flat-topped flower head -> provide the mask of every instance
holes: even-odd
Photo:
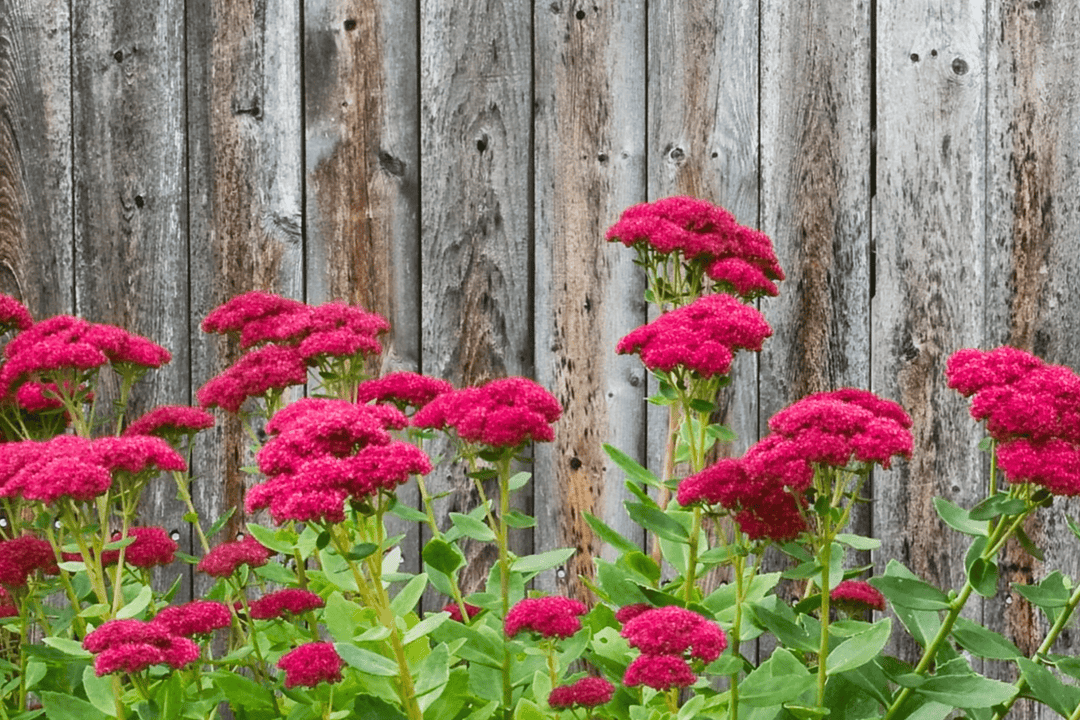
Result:
[[[33,325],[32,317],[24,305],[14,298],[5,294],[0,294],[0,334],[8,332],[12,330],[25,331]]]
[[[92,459],[98,464],[112,471],[121,471],[134,475],[150,472],[171,471],[184,472],[187,468],[186,463],[181,455],[162,438],[146,435],[133,435],[129,436],[105,436],[92,441]]]
[[[839,608],[850,614],[859,613],[868,610],[885,611],[886,601],[882,593],[865,581],[853,580],[847,580],[841,582],[830,591],[830,600]]]
[[[244,565],[255,568],[266,564],[274,553],[257,541],[254,537],[247,536],[240,540],[225,542],[211,549],[200,561],[196,567],[197,570],[212,576],[222,578],[229,577]]]
[[[248,352],[235,363],[203,385],[196,393],[200,406],[206,408],[217,406],[234,413],[239,412],[240,407],[248,397],[260,397],[272,390],[282,390],[290,386],[303,384],[307,378],[307,365],[295,348],[267,345]]]
[[[58,570],[55,554],[49,542],[31,535],[23,535],[12,539],[0,541],[0,584],[12,588],[25,586],[30,576],[38,571],[48,574],[55,574]]]
[[[719,657],[727,645],[726,636],[717,624],[692,611],[676,606],[666,606],[645,611],[626,622],[620,634],[627,639],[629,645],[649,655],[680,655],[687,652],[690,657],[710,662]]]
[[[286,588],[268,594],[251,602],[249,606],[251,618],[257,619],[285,618],[287,614],[298,615],[311,610],[324,607],[326,602],[318,595],[303,588]]]
[[[619,623],[624,624],[635,617],[649,610],[654,609],[654,606],[643,603],[638,603],[627,605],[620,608],[615,614],[615,618]]]
[[[310,363],[316,363],[320,357],[346,357],[358,355],[372,356],[382,353],[382,347],[377,336],[391,328],[388,321],[378,314],[369,312],[360,307],[337,301],[315,306],[311,312],[311,321],[308,331],[298,345],[299,353]]]
[[[443,607],[442,611],[449,613],[450,619],[461,623],[471,619],[484,610],[482,607],[466,603],[464,605],[467,617],[462,615],[461,609],[457,603],[451,602]]]
[[[315,642],[303,645],[283,655],[277,663],[277,667],[285,672],[284,688],[288,689],[299,686],[308,687],[316,687],[320,682],[334,683],[341,682],[343,662],[331,642]]]
[[[158,368],[171,361],[171,352],[146,338],[130,332],[123,328],[111,325],[95,323],[88,327],[83,339],[99,349],[113,365],[126,365],[147,368]]]
[[[213,416],[201,408],[176,405],[164,405],[152,409],[128,425],[123,432],[123,436],[156,436],[168,440],[184,435],[192,435],[198,431],[212,427],[215,421]]]
[[[1042,360],[1028,352],[1013,347],[1003,346],[990,351],[983,351],[976,349],[963,349],[953,354],[947,361],[946,372],[948,387],[953,388],[965,396],[970,396],[987,387],[1006,385],[1013,383],[1030,372],[1044,365]]]
[[[0,619],[19,616],[19,609],[14,599],[5,587],[0,586]]]
[[[111,472],[93,457],[90,441],[80,437],[60,435],[45,441],[25,441],[0,444],[0,497],[21,497],[26,500],[50,504],[64,498],[82,502],[90,501],[107,491],[113,482]]]
[[[1018,439],[1002,443],[997,449],[997,463],[1010,483],[1031,483],[1039,485],[1055,495],[1071,496],[1080,495],[1080,445],[1062,439],[1052,438],[1043,440]]]
[[[462,440],[495,448],[516,448],[527,442],[548,442],[554,440],[554,432],[551,426],[561,415],[562,409],[557,399],[534,381],[520,377],[511,377],[492,381],[482,386],[466,388],[439,395],[415,414],[411,423],[417,427],[443,429],[453,429]]]
[[[166,607],[160,610],[150,622],[164,628],[173,635],[184,637],[206,636],[221,628],[228,627],[233,619],[229,607],[220,602],[204,600],[195,600],[184,604]]]
[[[603,678],[597,677],[584,677],[571,684],[557,687],[552,690],[548,698],[548,703],[551,708],[559,710],[577,707],[590,708],[605,704],[612,699],[615,688],[610,682]]]
[[[637,353],[648,369],[669,372],[680,366],[704,378],[728,374],[736,351],[741,350],[760,351],[764,340],[772,334],[772,330],[760,312],[728,295],[718,294],[703,296],[685,306],[665,313],[653,321],[634,330],[619,341],[616,351],[621,354]]]
[[[642,654],[631,662],[624,674],[623,684],[629,687],[644,685],[660,691],[693,685],[697,678],[692,668],[681,655],[658,655]]]
[[[233,297],[210,312],[201,324],[202,331],[210,333],[222,333],[239,332],[241,336],[241,346],[246,348],[260,342],[287,339],[297,332],[297,321],[306,322],[308,309],[302,302],[263,291],[251,291]]]
[[[391,403],[404,411],[405,407],[422,408],[437,397],[453,391],[453,386],[447,381],[407,371],[402,371],[389,374],[377,379],[368,380],[360,384],[357,391],[357,400],[362,403],[371,401]]]
[[[1059,438],[1080,443],[1080,379],[1068,366],[1044,365],[1033,369],[1008,384],[987,386],[976,393],[972,399],[970,414],[977,420],[985,420],[987,433],[999,442],[1022,438],[1037,440]]]
[[[179,546],[162,527],[132,527],[128,529],[128,536],[136,539],[124,548],[124,563],[133,567],[146,568],[171,564],[175,558],[175,553],[179,550]],[[114,533],[113,541],[122,539],[121,533]],[[117,560],[120,555],[117,550]]]
[[[583,615],[588,610],[584,604],[570,598],[558,596],[549,596],[534,598],[525,598],[513,606],[507,614],[504,624],[504,630],[508,636],[513,637],[523,630],[527,630],[549,638],[567,638],[579,631],[582,626],[579,616]]]

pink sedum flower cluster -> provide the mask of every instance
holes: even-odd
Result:
[[[228,627],[232,620],[232,615],[228,607],[218,601],[196,600],[181,605],[165,607],[158,612],[150,622],[163,628],[173,635],[190,638],[196,636],[206,636],[221,628]]]
[[[898,405],[863,390],[843,389],[837,391],[810,395],[776,414],[768,423],[772,432],[749,449],[742,458],[726,458],[683,480],[679,485],[677,497],[681,505],[719,505],[733,512],[741,530],[752,539],[789,540],[807,528],[799,508],[814,479],[814,464],[846,468],[852,462],[889,466],[894,456],[910,457],[912,448],[911,419]]]
[[[619,341],[616,351],[621,354],[638,353],[644,365],[650,369],[669,372],[680,366],[704,378],[728,374],[737,350],[761,351],[764,340],[772,334],[771,328],[758,310],[728,295],[718,294],[702,296],[688,305],[665,313],[653,321],[634,330]]]
[[[367,402],[374,401],[394,404],[403,412],[407,407],[422,408],[437,397],[453,391],[453,386],[447,381],[411,372],[403,371],[386,375],[380,378],[365,381],[359,385],[357,393],[358,402]]]
[[[416,446],[392,438],[386,428],[404,427],[406,420],[400,412],[388,406],[364,406],[342,400],[306,399],[292,404],[274,416],[265,428],[273,436],[258,453],[257,462],[268,480],[249,489],[245,502],[248,513],[267,508],[278,524],[291,520],[336,523],[344,520],[344,502],[362,501],[383,491],[392,492],[413,474],[428,474],[432,468],[429,458]]]
[[[1032,354],[1005,345],[987,352],[974,349],[960,350],[948,359],[946,373],[949,387],[972,399],[970,413],[976,420],[985,421],[988,434],[997,442],[997,463],[1011,483],[1034,483],[1057,495],[1080,495],[1080,378],[1068,367],[1047,364]]]
[[[551,442],[554,438],[554,431],[551,425],[561,417],[562,409],[557,399],[545,389],[533,381],[523,377],[510,377],[492,381],[482,386],[461,389],[439,395],[417,412],[412,419],[413,426],[424,428],[453,429],[462,440],[495,448],[516,448],[528,442]]]
[[[241,567],[246,565],[252,568],[258,567],[266,564],[274,553],[252,537],[248,536],[241,540],[226,542],[214,547],[197,564],[196,569],[213,577],[224,578],[231,576]]]
[[[0,584],[12,589],[24,587],[35,572],[40,571],[45,574],[55,574],[59,571],[53,549],[49,542],[31,535],[24,535],[10,540],[0,541]]]
[[[200,408],[175,405],[165,405],[152,409],[131,423],[123,431],[123,436],[155,436],[168,440],[180,435],[188,435],[214,426],[214,416]]]
[[[641,654],[627,668],[623,681],[627,686],[646,685],[658,690],[688,686],[696,682],[696,674],[687,659],[710,662],[718,658],[727,646],[726,636],[717,624],[692,611],[676,606],[668,606],[635,612],[624,624],[621,635],[627,639],[629,645],[640,650]]]
[[[97,676],[120,672],[131,674],[142,672],[152,665],[163,664],[175,669],[180,669],[197,661],[201,653],[198,645],[190,639],[173,633],[162,624],[134,619],[109,620],[88,634],[83,640],[82,647],[95,655],[94,665]]]
[[[579,617],[587,612],[586,606],[579,601],[560,596],[546,596],[548,597],[526,598],[520,601],[509,610],[504,622],[504,629],[507,636],[513,637],[523,630],[527,630],[548,638],[568,638],[580,630],[582,626]]]
[[[311,610],[324,607],[326,602],[318,595],[310,591],[300,588],[286,588],[268,594],[251,602],[249,606],[250,614],[253,619],[265,619],[284,618],[287,614],[298,615]]]
[[[341,673],[343,662],[331,642],[315,642],[302,645],[282,656],[276,666],[285,672],[284,686],[287,689],[299,686],[314,687],[322,682],[333,683],[340,682],[343,678]]]
[[[881,611],[885,611],[886,601],[882,593],[865,581],[847,580],[841,582],[830,591],[830,600],[838,607],[849,612],[858,612],[871,609]]]
[[[628,247],[638,246],[662,255],[676,254],[686,261],[702,262],[706,275],[727,290],[749,299],[765,294],[774,296],[779,293],[774,282],[785,279],[777,260],[770,239],[761,232],[739,225],[728,211],[702,200],[688,197],[669,197],[655,202],[636,205],[625,210],[620,218],[607,232],[607,241],[620,241]]]
[[[551,708],[559,710],[577,707],[593,708],[607,703],[612,699],[615,688],[609,681],[600,677],[584,677],[571,684],[554,688],[549,695],[548,703]]]
[[[26,307],[16,299],[5,294],[0,294],[0,333],[4,333],[12,330],[25,331],[33,325],[32,317]]]
[[[474,617],[484,609],[479,606],[467,603],[464,604],[467,617],[463,617],[461,609],[458,604],[453,602],[443,606],[442,611],[449,613],[450,619],[460,623],[465,621]]]
[[[162,439],[151,437],[104,437],[94,440],[68,435],[60,435],[45,441],[30,440],[0,444],[0,497],[17,498],[49,504],[65,498],[87,503],[111,488],[114,473],[137,475],[162,471],[184,471],[187,465],[181,456]]]
[[[228,368],[202,386],[196,393],[197,400],[202,408],[219,407],[233,413],[239,412],[241,406],[248,397],[260,397],[273,390],[281,390],[291,386],[303,384],[307,378],[307,364],[294,348],[268,345],[249,352]]]

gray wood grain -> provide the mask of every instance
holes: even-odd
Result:
[[[71,156],[71,20],[67,2],[13,2],[0,5],[0,113],[6,120],[0,124],[0,291],[17,298],[26,305],[35,319],[73,311],[73,232]]]
[[[507,375],[532,375],[530,172],[531,77],[530,22],[527,4],[502,0],[433,0],[422,4],[420,18],[421,182],[422,369],[426,374],[445,378],[460,387]],[[449,511],[468,510],[479,501],[460,469],[442,465],[429,478],[431,493],[452,492],[441,501],[438,516],[443,523]],[[484,579],[495,551],[489,545],[479,557],[467,550],[472,562],[463,574],[465,590],[475,589]],[[518,552],[528,552],[532,545],[525,532],[512,533]],[[529,512],[531,498],[519,494]]]
[[[988,4],[987,193],[985,348],[1006,344],[1032,352],[1052,363],[1080,367],[1078,302],[1070,285],[1080,269],[1080,212],[1073,196],[1080,174],[1077,161],[1080,144],[1080,86],[1074,73],[1078,57],[1074,34],[1080,10],[1078,2],[1022,3],[1000,0]],[[1045,564],[1033,558],[1012,542],[1003,557],[999,597],[985,602],[984,623],[1011,638],[1030,655],[1040,644],[1049,625],[1040,612],[1009,587],[1010,583],[1031,584],[1057,568],[1073,578],[1079,574],[1075,539],[1063,520],[1066,514],[1077,517],[1080,507],[1076,500],[1056,499],[1052,507],[1039,511],[1024,527],[1046,556]],[[1054,652],[1076,655],[1080,648],[1080,638],[1072,631],[1055,645]],[[1039,704],[1013,709],[1016,718],[1051,717],[1053,713]],[[1012,680],[1008,669],[997,676]]]
[[[564,568],[538,576],[536,586],[552,592],[585,597],[577,576],[591,577],[602,546],[584,520],[587,511],[636,542],[642,542],[642,530],[630,522],[622,503],[628,494],[623,485],[624,475],[606,456],[601,444],[609,443],[643,462],[645,370],[635,356],[616,356],[615,346],[620,338],[643,321],[643,281],[631,250],[605,241],[604,234],[624,208],[644,199],[645,75],[645,16],[639,3],[624,1],[601,7],[569,2],[538,4],[534,9],[535,95],[535,208],[536,258],[535,343],[538,381],[557,396],[564,408],[554,443],[537,448],[535,494],[537,550],[574,546],[578,552]]]
[[[81,3],[73,7],[72,87],[73,93],[75,288],[77,313],[92,321],[114,324],[149,338],[173,352],[173,363],[148,374],[133,390],[128,417],[132,419],[153,406],[186,400],[188,393],[188,355],[185,150],[183,135],[184,104],[183,3],[164,0],[121,9],[104,2]],[[162,526],[188,548],[190,531],[171,479],[164,476],[147,488],[137,522]],[[156,583],[167,587],[181,569],[179,564],[155,573]],[[116,395],[116,382],[106,382],[97,402],[109,404]]]
[[[883,546],[874,555],[880,573],[888,559],[895,557],[930,582],[946,589],[963,584],[962,559],[968,543],[938,520],[930,499],[937,494],[969,508],[986,493],[986,478],[977,444],[981,435],[968,416],[968,401],[945,386],[945,360],[959,348],[983,345],[985,194],[985,45],[983,8],[972,5],[960,7],[920,1],[899,6],[878,5],[876,194],[873,207],[876,250],[876,292],[873,302],[873,389],[903,405],[914,420],[915,450],[911,461],[874,475],[873,529]],[[909,659],[917,648],[905,642],[896,651]],[[978,619],[981,609],[975,598],[965,612]]]
[[[304,102],[306,162],[305,215],[308,229],[305,242],[307,301],[315,303],[341,298],[387,317],[393,330],[383,337],[383,371],[419,369],[419,173],[418,78],[416,59],[417,14],[414,4],[326,0],[305,4]],[[390,532],[408,534],[402,545],[405,571],[419,571],[419,527],[414,523],[397,522]],[[415,507],[420,503],[416,486],[411,483],[398,490],[399,501]]]
[[[188,122],[190,217],[190,331],[192,335],[191,389],[195,390],[238,358],[239,347],[225,337],[205,335],[198,326],[211,309],[236,295],[256,288],[299,299],[303,297],[302,214],[302,136],[300,15],[297,6],[285,0],[193,0],[188,3]],[[240,421],[217,409],[218,425],[198,435],[193,494],[206,526],[231,507],[241,507],[245,486],[252,481],[239,470],[252,462]],[[244,516],[239,512],[216,540],[233,539],[243,528]],[[196,576],[196,595],[207,578]]]

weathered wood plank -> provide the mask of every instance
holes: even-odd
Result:
[[[459,387],[506,375],[532,375],[531,311],[530,144],[531,97],[530,16],[524,3],[499,0],[433,0],[422,5],[420,14],[421,178],[422,371],[449,380]],[[431,493],[452,492],[440,503],[438,519],[445,524],[448,511],[464,511],[478,504],[478,496],[460,470],[443,465],[430,476]],[[463,589],[472,590],[482,583],[495,553],[492,545],[477,556],[469,549],[470,565],[464,573]],[[529,552],[530,539],[520,532],[513,538],[519,552]]]
[[[1074,71],[1079,58],[1074,33],[1080,18],[1080,2],[1037,3],[996,0],[988,8],[987,176],[989,199],[987,207],[986,349],[1005,343],[1032,352],[1050,362],[1080,368],[1080,349],[1075,340],[1080,332],[1080,306],[1071,285],[1080,268],[1080,209],[1072,198],[1079,179],[1080,132],[1080,87]],[[1041,511],[1026,524],[1027,533],[1045,551],[1046,563],[1037,561],[1011,542],[1002,563],[1001,596],[985,603],[985,624],[1013,638],[1019,647],[1030,654],[1039,646],[1049,626],[1041,612],[1008,587],[1010,583],[1031,584],[1057,568],[1071,577],[1079,576],[1075,539],[1064,523],[1064,514],[1077,517],[1080,507],[1076,500],[1055,500],[1052,507]],[[1016,718],[1051,717],[1050,709],[1035,704],[1012,710]],[[1072,632],[1055,646],[1054,652],[1078,654],[1080,639]]]
[[[384,338],[384,371],[419,369],[419,139],[416,53],[417,11],[412,3],[323,0],[305,4],[304,100],[306,157],[307,301],[316,304],[340,297],[390,319],[392,332]],[[408,533],[402,545],[406,572],[419,571],[419,526],[401,522],[390,529],[393,534]],[[415,485],[410,484],[398,490],[399,501],[415,507],[420,501]]]
[[[153,406],[186,400],[188,393],[188,321],[187,292],[185,152],[183,137],[184,91],[183,3],[163,0],[120,9],[102,1],[73,5],[73,86],[75,274],[76,311],[89,320],[119,325],[156,341],[173,352],[172,364],[151,373],[134,388],[128,416],[132,419]],[[138,523],[162,526],[187,549],[191,529],[182,519],[184,509],[169,478],[162,478],[146,490]],[[156,573],[156,582],[167,587],[175,577],[176,568]],[[111,401],[116,392],[114,383],[98,398],[99,403]]]
[[[302,299],[302,136],[300,14],[295,4],[283,0],[189,0],[187,21],[189,82],[188,144],[189,150],[192,377],[193,391],[237,358],[239,348],[222,337],[203,334],[197,326],[211,309],[233,296],[256,288]],[[239,468],[252,463],[239,419],[217,410],[218,425],[198,436],[194,501],[207,525],[230,507],[241,505],[246,481]],[[240,513],[222,534],[231,540],[243,527]],[[196,577],[196,594],[204,578]]]
[[[982,3],[943,5],[921,0],[903,5],[877,5],[877,172],[873,219],[876,254],[876,293],[873,299],[873,389],[903,405],[914,420],[915,449],[912,460],[873,477],[873,528],[883,547],[874,555],[881,571],[884,561],[894,557],[940,588],[959,587],[963,581],[962,559],[968,543],[938,520],[930,499],[938,494],[968,508],[986,492],[986,480],[977,444],[981,435],[968,415],[968,401],[945,386],[945,362],[957,349],[983,344],[984,252],[985,63],[984,10]],[[916,650],[913,643],[902,643],[896,651],[909,659]],[[980,604],[972,601],[965,612],[979,618]]]
[[[71,158],[71,28],[68,2],[53,0],[46,2],[13,2],[0,5],[0,115],[6,119],[0,126],[0,291],[23,301],[36,319],[73,311],[73,231]]]
[[[632,455],[639,455],[644,442],[643,396],[646,373],[636,357],[617,357],[614,348],[620,337],[643,322],[643,283],[630,250],[604,241],[604,233],[624,208],[644,199],[645,77],[645,16],[639,3],[627,0],[602,6],[570,1],[536,4],[534,11],[535,104],[536,348],[537,380],[558,397],[565,411],[557,426],[555,443],[536,448],[535,539],[537,551],[574,546],[579,552],[565,567],[538,577],[536,586],[562,594],[584,595],[577,576],[593,576],[593,557],[600,557],[600,544],[584,520],[584,511],[597,516],[635,542],[642,542],[642,529],[630,523],[622,503],[626,496],[623,473],[606,457],[601,444],[608,442]]]

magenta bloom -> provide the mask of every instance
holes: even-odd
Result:
[[[716,294],[701,297],[686,306],[665,313],[653,321],[634,330],[619,341],[616,351],[621,354],[638,353],[643,364],[651,370],[671,371],[681,366],[703,378],[728,374],[736,350],[760,351],[764,340],[772,334],[772,330],[760,312],[728,295]]]
[[[227,627],[231,624],[231,612],[226,605],[216,601],[196,600],[181,605],[165,607],[156,614],[151,623],[165,628],[170,634],[189,638],[196,635],[207,635],[220,628]]]
[[[124,564],[136,567],[145,568],[172,563],[179,546],[162,527],[133,527],[128,529],[129,536],[135,537],[135,541],[124,548]],[[119,533],[113,539],[120,539]]]
[[[687,687],[693,684],[697,678],[689,664],[680,655],[654,655],[642,654],[629,664],[624,675],[623,682],[626,686],[646,685],[657,690],[665,690],[677,687]]]
[[[607,241],[619,241],[626,245],[662,255],[676,254],[686,261],[704,262],[706,274],[725,290],[750,299],[762,294],[777,295],[777,290],[773,281],[783,280],[784,275],[777,262],[770,239],[762,233],[739,225],[728,211],[702,200],[688,197],[670,197],[653,202],[636,205],[625,210],[619,220],[607,232]]]
[[[1020,439],[1002,443],[997,450],[998,467],[1004,471],[1010,483],[1034,483],[1042,486],[1053,494],[1069,496],[1080,495],[1080,445],[1062,439],[1034,440]]]
[[[252,537],[246,537],[242,540],[226,542],[211,549],[199,562],[196,569],[214,577],[227,577],[233,574],[243,565],[247,565],[252,568],[258,567],[266,564],[274,553],[265,547]]]
[[[630,646],[640,649],[644,655],[680,655],[688,650],[690,656],[709,662],[719,657],[727,645],[726,637],[718,625],[696,613],[677,606],[666,606],[645,611],[626,622],[620,634],[627,639]]]
[[[174,635],[161,625],[134,619],[109,620],[87,635],[82,642],[83,648],[95,655],[95,672],[99,676],[115,672],[137,673],[154,664],[167,664],[176,670],[198,660],[200,653],[198,645],[187,638]]]
[[[200,405],[204,408],[217,406],[234,413],[238,412],[243,402],[249,397],[259,397],[273,390],[281,390],[290,386],[303,384],[307,378],[307,367],[303,359],[295,348],[268,345],[248,352],[235,363],[203,385],[196,393]]]
[[[512,607],[505,618],[504,629],[508,636],[513,637],[523,630],[528,630],[545,637],[567,638],[575,634],[582,626],[579,616],[585,614],[588,608],[582,603],[567,597],[555,596],[533,598],[525,598]]]
[[[250,614],[253,619],[270,619],[283,617],[287,614],[298,615],[310,610],[325,607],[325,601],[315,593],[299,588],[286,588],[266,595],[251,602],[249,606]]]
[[[303,645],[282,656],[276,666],[285,672],[284,686],[288,689],[296,686],[315,687],[321,682],[336,683],[342,680],[342,661],[332,643],[316,642]]]
[[[1003,346],[987,352],[976,349],[964,349],[956,352],[947,360],[946,373],[948,387],[955,389],[965,396],[970,396],[988,387],[1008,385],[1044,365],[1043,361],[1030,353],[1011,347]]]
[[[94,462],[112,471],[122,471],[133,474],[162,471],[185,471],[187,467],[183,457],[163,439],[146,435],[122,436],[124,437],[104,436],[93,441],[92,450]]]
[[[609,702],[613,696],[615,688],[610,682],[603,678],[597,677],[585,677],[571,684],[554,688],[549,695],[548,702],[549,706],[557,710],[565,709],[573,707],[595,707]]]
[[[466,618],[462,616],[461,608],[455,603],[449,603],[442,608],[442,611],[450,613],[450,619],[460,622],[465,622]],[[478,613],[484,611],[481,607],[467,603],[464,604],[468,619],[475,617]]]
[[[561,415],[562,409],[557,399],[541,386],[526,378],[512,377],[492,381],[482,386],[466,388],[440,395],[414,414],[412,421],[414,426],[441,429],[454,429],[462,440],[497,448],[515,448],[527,442],[548,442],[554,440],[554,432],[551,426]]]
[[[217,333],[241,332],[241,346],[246,349],[259,342],[287,340],[302,330],[307,321],[308,309],[302,302],[261,291],[252,291],[234,297],[211,311],[200,326],[204,332]]]
[[[56,574],[58,569],[54,551],[48,542],[30,535],[24,535],[13,539],[0,541],[0,584],[13,588],[25,586],[31,574],[39,570],[46,574]]]
[[[638,603],[621,607],[615,614],[615,619],[619,622],[623,624],[643,613],[654,608],[654,606],[642,603]]]
[[[15,617],[19,616],[19,610],[13,598],[6,588],[0,586],[0,618]]]
[[[884,612],[886,604],[884,596],[875,588],[867,582],[854,580],[848,580],[840,583],[830,592],[830,600],[843,609],[855,612],[872,609]]]
[[[69,435],[60,435],[45,441],[23,441],[0,444],[0,497],[19,497],[48,504],[65,497],[86,503],[108,490],[112,482],[112,477],[108,469],[95,461],[89,440]]]
[[[447,381],[410,372],[403,371],[389,374],[380,378],[366,381],[360,384],[358,391],[358,402],[376,401],[393,403],[403,410],[407,406],[421,408],[437,397],[452,391],[454,387]]]
[[[311,309],[311,322],[307,333],[299,343],[298,350],[309,364],[317,363],[320,357],[347,357],[359,354],[368,355],[377,355],[382,352],[382,347],[376,336],[390,329],[389,323],[379,315],[342,302],[329,302]]]
[[[174,405],[165,405],[153,409],[131,423],[123,432],[123,436],[139,436],[146,435],[162,437],[167,439],[175,435],[190,434],[212,427],[214,423],[214,416],[200,408]]]
[[[11,330],[25,331],[33,325],[32,317],[24,305],[14,298],[5,294],[0,294],[0,332],[7,332]]]

